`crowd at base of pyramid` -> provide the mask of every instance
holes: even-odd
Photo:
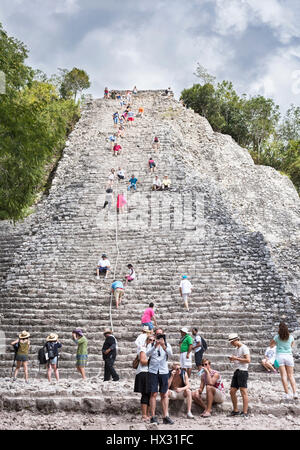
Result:
[[[137,353],[132,365],[136,370],[134,392],[141,393],[141,407],[142,419],[151,423],[158,423],[156,412],[156,402],[159,391],[161,400],[163,423],[173,425],[173,421],[168,414],[169,400],[185,399],[187,408],[187,417],[193,419],[191,408],[193,402],[203,408],[202,418],[210,417],[214,403],[223,403],[227,397],[222,378],[222,374],[213,369],[211,361],[202,357],[207,348],[205,340],[198,332],[198,328],[193,328],[190,333],[188,328],[184,327],[179,330],[181,335],[179,342],[180,354],[180,361],[170,363],[168,358],[173,356],[172,348],[163,329],[159,327],[154,312],[154,304],[151,302],[141,318],[142,332],[136,339]],[[277,335],[273,337],[261,363],[267,372],[280,373],[285,399],[298,399],[293,371],[294,363],[292,350],[294,338],[285,323],[281,321]],[[229,346],[233,348],[233,352],[228,358],[235,368],[232,378],[229,393],[233,408],[229,416],[248,418],[248,368],[251,360],[249,347],[244,344],[236,333],[231,333],[228,337]],[[137,95],[136,86],[132,92],[128,91],[126,97],[115,91],[110,92],[105,87],[104,98],[116,99],[122,107],[127,106],[122,115],[117,112],[113,114],[113,122],[115,127],[119,126],[118,132],[109,137],[114,158],[123,150],[118,142],[119,138],[124,138],[126,126],[131,127],[134,120],[134,114],[131,107],[132,97]],[[111,329],[106,328],[103,333],[105,338],[102,349],[104,364],[104,381],[112,380],[117,382],[120,378],[114,366],[118,351],[117,340]],[[50,383],[53,369],[57,381],[59,378],[58,364],[59,351],[62,347],[57,334],[52,333],[46,338],[46,342],[39,352],[39,361],[47,366],[47,376]],[[30,342],[30,334],[24,330],[11,345],[15,348],[16,368],[13,375],[15,381],[22,365],[25,373],[25,382],[29,382],[27,365],[29,356]],[[77,328],[72,331],[72,339],[77,344],[76,367],[82,378],[86,379],[85,369],[88,361],[88,341],[82,329]],[[128,264],[129,273],[125,277],[125,286],[121,280],[114,280],[111,286],[111,292],[115,299],[117,310],[122,300],[127,283],[134,283],[136,274],[132,264]],[[112,207],[114,183],[125,179],[124,170],[120,167],[117,175],[113,169],[109,175],[105,201],[103,209]],[[187,275],[183,275],[179,287],[179,292],[185,307],[189,311],[188,298],[192,291],[192,285],[188,279]],[[111,268],[107,255],[103,254],[97,265],[97,280],[102,273],[106,278]],[[156,175],[151,190],[168,190],[172,184],[166,174],[162,183]],[[194,356],[200,382],[199,389],[192,391],[190,384]],[[117,200],[117,212],[122,213],[126,204],[125,195],[119,194]],[[138,180],[133,173],[128,184],[128,191],[137,189]],[[155,171],[156,164],[151,156],[148,162],[150,174]],[[159,140],[155,136],[152,146],[155,151],[160,150]],[[242,397],[242,411],[239,412],[237,394],[238,389]],[[140,107],[137,116],[144,117],[144,108]],[[171,92],[169,87],[162,95],[168,96]],[[289,382],[293,393],[289,394]]]

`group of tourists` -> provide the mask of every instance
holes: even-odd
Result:
[[[150,302],[148,307],[144,310],[141,320],[142,331],[135,340],[136,356],[132,364],[135,371],[134,392],[141,394],[141,406],[142,420],[159,423],[156,408],[158,392],[160,393],[163,424],[174,424],[169,414],[169,401],[182,400],[186,401],[186,414],[188,418],[195,419],[192,410],[193,403],[202,408],[201,418],[211,417],[213,404],[222,404],[226,399],[226,391],[221,373],[213,368],[211,360],[203,357],[208,348],[206,341],[200,334],[197,327],[190,329],[186,327],[179,328],[180,337],[178,343],[180,361],[169,361],[173,356],[172,347],[168,341],[166,332],[159,326],[159,321],[154,309],[154,303]],[[273,337],[261,363],[269,373],[280,373],[284,391],[284,399],[297,399],[296,385],[293,373],[294,363],[292,351],[294,339],[285,323],[281,321],[277,334]],[[251,360],[249,348],[241,340],[237,333],[231,333],[228,337],[228,343],[233,352],[227,357],[234,367],[229,393],[232,404],[231,416],[248,417],[248,370]],[[53,370],[57,383],[59,379],[59,361],[62,345],[56,333],[49,333],[39,353],[39,362],[41,354],[44,358],[48,381],[50,382]],[[105,339],[102,348],[102,356],[104,363],[104,381],[119,381],[120,378],[114,366],[116,361],[118,350],[117,340],[110,328],[106,328],[103,333]],[[30,349],[30,334],[24,330],[12,344],[15,354],[13,380],[16,380],[21,366],[23,366],[26,384],[28,381],[28,364]],[[77,346],[76,359],[76,368],[84,381],[87,377],[85,372],[88,361],[88,341],[81,328],[75,328],[72,332],[72,339]],[[126,97],[117,92],[111,93],[105,87],[104,98],[116,98],[121,106],[128,105],[121,117],[117,111],[113,116],[114,126],[122,126],[127,122],[133,122],[134,118],[130,105],[132,98],[137,92],[136,86],[132,93],[128,91]],[[127,264],[128,273],[120,280],[114,279],[111,285],[111,295],[115,298],[116,310],[121,306],[126,286],[137,278],[133,264]],[[122,181],[126,179],[124,171],[120,166],[117,173],[114,168],[109,175],[105,201],[103,209],[111,207],[113,199],[113,185],[115,180]],[[184,308],[189,311],[188,299],[194,288],[186,275],[182,275],[179,287],[179,293],[183,301]],[[107,255],[103,252],[95,270],[98,280],[102,274],[105,280],[111,271],[111,265]],[[157,190],[169,189],[171,182],[166,174],[162,183],[155,178],[152,189]],[[193,358],[199,378],[199,389],[192,390],[190,380],[193,368]],[[117,143],[118,135],[112,135],[110,140],[114,155],[121,153],[122,147]],[[124,193],[118,194],[117,209],[121,213],[126,201]],[[138,180],[133,173],[129,181],[128,190],[136,190]],[[155,173],[156,164],[151,156],[148,162],[150,173]],[[152,147],[156,152],[160,145],[159,140],[155,136]],[[239,410],[237,395],[239,389],[242,399],[242,411]],[[144,109],[139,108],[139,114],[144,115]],[[292,389],[292,396],[289,394],[289,382]],[[169,88],[164,95],[169,95]]]

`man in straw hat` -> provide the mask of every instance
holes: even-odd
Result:
[[[113,366],[116,358],[117,352],[117,342],[115,337],[114,337],[110,328],[106,328],[103,333],[105,337],[105,340],[103,345],[102,350],[103,359],[105,364],[104,371],[104,381],[109,381],[112,376],[113,381],[119,381],[119,376],[115,370]]]
[[[51,382],[52,368],[54,371],[55,377],[57,381],[59,381],[58,364],[58,349],[62,347],[62,345],[58,340],[58,335],[54,333],[51,333],[48,337],[47,335],[45,347],[48,354],[47,369],[47,377],[49,382]]]
[[[137,347],[141,347],[144,346],[148,337],[153,334],[153,330],[150,330],[148,326],[146,324],[142,329],[142,333],[139,335],[135,341],[135,343]]]
[[[180,329],[181,337],[179,346],[180,348],[180,364],[182,369],[186,369],[189,378],[191,377],[192,365],[192,358],[193,352],[192,354],[193,346],[193,339],[189,333],[189,329],[187,327],[183,327]]]
[[[231,363],[233,363],[235,367],[235,371],[232,378],[231,385],[230,394],[233,406],[233,410],[230,414],[230,416],[235,416],[239,415],[245,418],[248,418],[248,395],[247,388],[248,372],[248,368],[250,361],[250,352],[247,346],[242,343],[237,333],[232,333],[228,335],[228,340],[233,347],[235,347],[234,354],[228,357]],[[239,388],[241,393],[243,404],[243,412],[240,413],[238,409],[238,403],[236,393]]]
[[[25,378],[25,382],[28,383],[28,368],[27,363],[28,365],[30,343],[29,339],[30,335],[27,331],[22,331],[17,340],[14,341],[10,344],[14,347],[15,351],[15,360],[17,361],[17,365],[14,374],[13,380],[16,381],[18,373],[20,369],[21,365],[23,365]]]

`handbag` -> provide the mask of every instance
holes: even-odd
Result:
[[[132,366],[134,369],[138,369],[137,368],[139,364],[139,359],[138,355],[137,355],[134,360],[132,364]]]

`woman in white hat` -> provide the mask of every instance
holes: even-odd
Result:
[[[23,365],[25,378],[25,382],[28,383],[28,364],[30,343],[29,339],[30,335],[27,331],[22,331],[17,340],[13,341],[11,344],[15,349],[16,354],[15,359],[17,361],[17,365],[14,374],[13,380],[16,381],[18,373],[20,369],[21,365]]]
[[[62,347],[62,345],[58,340],[58,335],[54,333],[51,333],[46,339],[46,345],[45,343],[46,350],[48,354],[49,359],[47,363],[47,377],[49,382],[51,382],[52,369],[53,369],[55,376],[56,380],[59,381],[58,362],[58,349]]]

